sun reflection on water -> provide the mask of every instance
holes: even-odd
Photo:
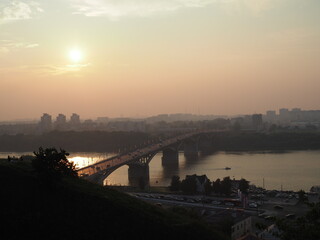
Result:
[[[105,153],[106,154],[100,153],[71,153],[69,157],[68,158],[69,161],[74,163],[75,164],[77,169],[82,168],[95,163],[103,160],[109,158],[115,154]]]

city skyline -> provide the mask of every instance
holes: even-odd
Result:
[[[111,120],[136,120],[151,119],[155,118],[156,119],[160,117],[178,118],[184,121],[193,116],[197,119],[196,121],[200,120],[221,118],[230,119],[241,117],[256,115],[261,115],[268,119],[276,117],[285,116],[290,116],[287,114],[295,115],[300,114],[305,115],[306,113],[308,117],[313,116],[309,114],[314,114],[318,116],[320,113],[320,109],[303,109],[295,107],[290,109],[289,108],[271,109],[264,112],[256,113],[258,112],[250,113],[246,113],[231,115],[202,114],[184,113],[162,113],[154,115],[146,116],[138,116],[140,117],[132,116],[117,116],[113,117],[109,116],[105,116],[85,117],[73,112],[69,114],[61,113],[61,112],[54,114],[46,112],[34,118],[27,118],[15,119],[0,121],[0,123],[21,122],[35,122],[41,120],[44,116],[45,118],[49,117],[51,122],[67,122],[76,120],[77,121],[82,120],[80,121],[93,120],[99,122],[105,122]]]
[[[318,109],[320,82],[320,56],[319,1],[281,0],[167,0],[163,1],[85,0],[48,1],[4,0],[0,4],[0,122],[21,119],[37,119],[46,111],[55,116],[62,112],[70,116],[74,111],[84,118],[95,118],[100,116],[117,117],[147,117],[160,114],[187,113],[202,115],[233,115],[261,113],[282,108]]]

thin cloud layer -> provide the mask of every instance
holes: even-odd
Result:
[[[14,51],[16,51],[20,49],[27,49],[34,48],[39,46],[39,44],[35,43],[18,42],[10,40],[0,40],[0,53],[8,53]]]
[[[115,20],[121,17],[128,16],[136,16],[143,17],[166,12],[172,12],[182,8],[191,7],[203,7],[207,5],[216,1],[217,0],[142,0],[138,1],[126,0],[71,0],[71,6],[75,9],[74,13],[92,17],[97,16],[106,16],[111,19]]]
[[[2,0],[0,4],[0,20],[5,21],[23,20],[32,18],[38,13],[43,12],[43,10],[40,6],[40,4],[34,1],[14,1]]]
[[[185,8],[199,8],[214,4],[218,5],[225,9],[228,14],[237,14],[241,12],[247,12],[256,16],[287,0],[141,0],[137,1],[129,0],[70,0],[71,5],[74,10],[73,14],[79,14],[91,17],[100,17],[104,16],[109,18],[112,20],[117,20],[122,17],[144,17],[162,13],[173,12]]]

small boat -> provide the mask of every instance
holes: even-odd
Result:
[[[231,170],[231,168],[229,167],[225,167],[225,170]]]

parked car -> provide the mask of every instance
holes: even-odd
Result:
[[[251,208],[257,208],[259,206],[255,203],[250,203],[249,206]]]
[[[287,214],[285,217],[289,219],[293,219],[297,216],[296,215],[291,213],[292,214]]]
[[[274,209],[282,210],[283,208],[283,207],[279,205],[275,205],[277,206],[274,206]]]
[[[226,202],[225,205],[228,206],[234,206],[234,203],[228,202]]]

